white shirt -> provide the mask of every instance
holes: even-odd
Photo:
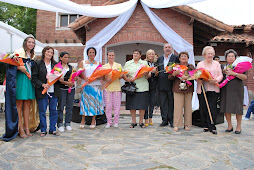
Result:
[[[165,54],[163,55],[164,59],[164,70],[166,66],[167,66],[171,56],[172,56],[172,52],[166,59]]]
[[[50,73],[52,69],[51,66],[51,61],[48,66],[47,64],[46,66],[46,62],[45,64],[47,71],[47,73]],[[54,85],[51,85],[50,88],[48,88],[47,92],[50,93],[54,93]]]

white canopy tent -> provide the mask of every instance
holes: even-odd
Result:
[[[5,52],[9,53],[13,52],[18,49],[22,47],[24,39],[28,36],[28,35],[21,31],[11,26],[0,21],[0,53],[4,53]],[[43,48],[47,45],[45,45],[38,40],[34,40],[36,41],[35,51],[35,55],[37,56],[41,56]],[[57,62],[58,60],[58,52],[56,49],[54,52],[54,58]]]

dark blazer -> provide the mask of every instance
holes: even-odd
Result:
[[[64,79],[64,81],[68,81],[72,72],[73,69],[71,65],[67,64],[69,68],[69,71],[65,74]],[[61,83],[60,84],[60,88],[64,89],[68,89],[69,87]]]
[[[44,98],[46,94],[42,95],[42,92],[44,88],[43,89],[42,84],[46,84],[47,82],[46,76],[47,74],[47,70],[45,64],[45,62],[41,60],[35,62],[35,65],[32,70],[32,82],[35,87],[35,94],[37,99],[40,98]],[[55,97],[59,97],[60,95],[60,83],[58,80],[54,85],[54,95]],[[51,62],[51,67],[53,70],[54,65],[58,64],[55,62]]]
[[[162,56],[158,58],[157,62],[159,74],[158,75],[158,89],[161,90],[168,91],[172,91],[173,81],[168,79],[168,73],[165,73],[164,68],[164,56]],[[179,62],[179,57],[176,55],[172,54],[170,57],[169,62],[179,63],[180,61]]]
[[[148,79],[149,85],[149,90],[156,89],[157,87],[157,79],[158,79],[156,75],[155,77],[155,73],[151,73],[151,77]],[[147,61],[149,65],[150,66],[151,66],[149,61]]]

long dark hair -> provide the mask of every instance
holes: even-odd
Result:
[[[54,63],[55,61],[53,57],[54,56],[54,48],[49,46],[48,46],[44,47],[44,49],[42,51],[42,56],[41,60],[45,61],[44,60],[45,56],[45,52],[50,49],[52,49],[53,51],[53,55],[51,59],[51,63]]]
[[[23,42],[23,46],[22,46],[24,50],[26,55],[27,55],[27,49],[28,51],[27,46],[27,42],[29,38],[33,39],[35,44],[35,38],[31,35],[29,35],[29,36],[25,38]],[[34,47],[30,52],[31,56],[29,57],[32,59],[35,53],[34,51],[35,45]]]

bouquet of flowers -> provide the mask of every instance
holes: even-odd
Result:
[[[89,77],[87,82],[85,82],[82,86],[82,88],[86,86],[88,84],[94,81],[99,78],[103,77],[104,76],[112,71],[112,69],[106,69],[102,68],[102,65],[99,65],[94,71],[90,77]]]
[[[231,69],[233,72],[241,74],[248,70],[252,68],[252,59],[248,57],[240,57],[236,59],[232,65],[227,66],[226,70],[227,69]],[[231,75],[229,76],[227,76],[225,80],[221,83],[220,84],[220,88],[224,87],[229,81],[234,79],[236,77]]]
[[[140,66],[134,75],[133,81],[140,78],[144,76],[144,73],[147,73],[153,70],[154,68],[155,67],[151,67],[147,65],[141,64]]]
[[[185,72],[188,68],[187,66],[183,65],[181,65],[173,63],[173,64],[170,65],[165,68],[166,69],[166,73],[172,74],[174,71],[180,70],[180,73],[177,75],[175,76],[179,78],[183,76]],[[190,87],[192,84],[190,81],[186,80],[186,82]]]
[[[47,79],[47,84],[51,86],[52,85],[56,83],[61,77],[64,73],[63,68],[61,62],[59,62],[59,63],[55,65],[53,69],[52,68],[51,72],[48,73],[46,77]],[[45,88],[42,92],[42,94],[45,94],[47,92],[47,88]]]
[[[110,84],[117,79],[121,77],[122,74],[125,74],[129,72],[127,71],[122,71],[120,67],[117,71],[117,69],[115,69],[111,71],[111,76],[110,73],[108,74],[111,80],[109,81],[111,82],[107,82],[107,83],[103,85],[103,88],[105,88]]]
[[[194,69],[196,70],[189,71],[189,73],[191,77],[189,78],[188,79],[188,80],[203,79],[206,81],[208,81],[214,79],[211,73],[207,70],[203,68],[198,68],[200,69]],[[219,87],[219,84],[217,83],[214,84]]]
[[[19,54],[13,53],[14,54],[2,53],[0,56],[0,62],[1,62],[12,65],[17,66],[24,66],[24,63],[22,58],[19,58]],[[31,79],[31,75],[27,70],[25,73],[28,78]]]
[[[75,77],[77,77],[81,75],[85,69],[86,68],[81,68],[77,70],[73,69],[72,72],[71,76],[70,74],[69,82],[70,82],[74,83],[75,81]],[[71,93],[71,87],[69,87],[68,92],[69,93]]]

